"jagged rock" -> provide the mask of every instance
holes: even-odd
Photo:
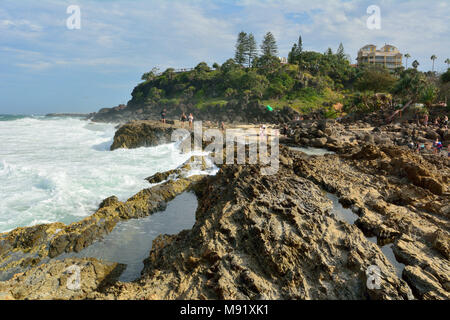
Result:
[[[327,142],[327,138],[316,138],[312,140],[311,143],[313,147],[317,147],[320,148],[325,146]]]
[[[423,299],[429,300],[429,299],[433,300],[440,299],[446,300],[450,299],[450,294],[445,290],[441,289],[435,290],[440,287],[439,281],[431,274],[423,270],[419,267],[413,266],[406,266],[403,273],[405,280],[413,285],[413,289],[415,294]]]
[[[33,268],[24,273],[16,275],[14,278],[6,282],[0,282],[0,300],[26,299],[37,300],[61,300],[86,299],[93,291],[99,291],[104,287],[116,281],[125,268],[124,264],[102,262],[92,258],[85,258],[83,259],[67,259],[60,261],[56,260]],[[79,270],[79,288],[76,282],[77,275],[76,270]]]
[[[404,299],[411,297],[407,284],[397,277],[393,268],[377,246],[366,239],[359,229],[337,220],[328,213],[329,203],[318,186],[306,179],[292,175],[293,161],[282,161],[280,169],[275,175],[262,177],[259,166],[224,165],[216,176],[205,179],[196,187],[199,203],[194,228],[173,236],[163,235],[155,239],[149,258],[144,261],[145,266],[140,280],[127,286],[126,290],[119,284],[106,289],[104,294],[116,296],[120,299],[346,299]],[[368,289],[366,270],[371,265],[379,265],[382,282],[380,289]],[[294,156],[283,149],[282,158],[291,160]]]
[[[450,259],[450,235],[447,233],[441,230],[437,230],[434,234],[433,245],[434,248],[439,251],[442,255],[448,259]]]
[[[450,173],[449,167],[443,165],[439,158],[425,159],[420,155],[399,147],[364,145],[346,151],[349,155],[330,155],[326,157],[300,158],[293,164],[296,173],[322,186],[330,192],[338,194],[341,201],[362,208],[359,219],[354,223],[368,236],[376,236],[380,242],[388,243],[395,242],[393,249],[398,261],[409,266],[424,268],[436,278],[439,282],[430,282],[435,284],[433,297],[442,297],[442,292],[448,292],[448,286],[450,270],[450,263],[447,256],[449,236],[448,230],[449,218],[445,208],[450,199],[448,193]],[[441,189],[437,190],[430,184],[422,183],[423,180],[415,180],[414,176],[434,179]],[[414,282],[408,281],[411,288],[416,291]],[[422,294],[419,298],[425,298]]]
[[[186,162],[177,169],[171,170],[161,173],[158,172],[150,177],[146,178],[147,181],[153,184],[155,183],[159,183],[170,178],[172,179],[176,179],[180,177],[183,177],[187,175],[191,169],[195,168],[204,171],[210,168],[209,167],[205,160],[205,156],[191,156]]]

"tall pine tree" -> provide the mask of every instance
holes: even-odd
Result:
[[[261,45],[262,56],[271,57],[277,57],[278,55],[278,49],[275,38],[271,32],[268,32],[265,36],[263,41]]]
[[[247,60],[248,67],[251,67],[253,61],[257,56],[257,45],[254,37],[252,33],[250,33],[247,38],[246,48],[246,52]]]
[[[345,53],[344,48],[342,43],[341,42],[337,50],[336,55],[340,60],[344,60],[347,59],[347,55]]]
[[[299,36],[299,39],[297,44],[294,44],[288,56],[288,59],[289,63],[296,63],[299,59],[303,50],[302,36]]]
[[[303,49],[302,37],[300,35],[299,38],[296,51],[297,55],[300,55],[302,53]]]
[[[236,45],[235,58],[236,63],[237,63],[243,66],[246,61],[246,52],[247,42],[248,38],[246,33],[242,31],[242,32],[239,33]]]

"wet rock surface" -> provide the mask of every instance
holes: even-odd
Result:
[[[259,166],[228,166],[224,165],[218,175],[201,181],[196,188],[199,199],[199,208],[196,214],[196,223],[192,229],[173,236],[162,235],[154,241],[152,250],[145,264],[141,279],[131,284],[118,284],[107,289],[105,293],[121,299],[347,299],[403,299],[412,298],[409,288],[405,282],[397,277],[394,268],[376,245],[369,241],[357,227],[337,220],[329,211],[331,204],[321,189],[311,181],[293,174],[294,166],[284,164],[276,175],[262,177]],[[368,290],[366,270],[372,265],[378,265],[381,271],[382,283],[380,289]],[[296,157],[284,150],[283,157]]]
[[[221,165],[217,175],[208,177],[197,176],[186,177],[181,169],[156,174],[146,180],[159,185],[143,190],[124,203],[113,197],[104,200],[95,215],[68,226],[58,223],[18,229],[0,235],[0,271],[14,273],[25,272],[26,277],[17,276],[6,282],[0,282],[0,298],[40,298],[48,288],[43,279],[29,294],[17,293],[14,288],[23,288],[33,272],[54,267],[52,258],[64,252],[80,251],[103,234],[109,232],[119,220],[143,217],[162,208],[177,195],[189,189],[195,191],[199,202],[194,227],[174,235],[161,235],[154,240],[140,278],[133,282],[108,281],[97,287],[93,284],[82,296],[67,296],[52,288],[49,298],[130,299],[450,299],[450,223],[449,188],[450,170],[446,159],[415,153],[394,143],[391,136],[364,124],[344,125],[328,121],[313,121],[299,128],[289,139],[293,145],[324,147],[337,153],[320,156],[310,156],[281,146],[279,171],[272,175],[262,175],[263,165]],[[341,203],[358,216],[353,225],[336,217],[327,192],[335,194]],[[369,237],[376,237],[378,243],[393,245],[392,252],[404,268],[400,278],[395,267],[382,251]],[[380,287],[368,286],[369,268],[378,267],[380,278]]]
[[[305,157],[295,163],[295,173],[312,181],[326,190],[339,196],[341,203],[351,207],[360,216],[355,223],[367,236],[376,236],[381,243],[394,243],[393,250],[398,261],[406,265],[403,276],[418,298],[449,298],[448,284],[450,272],[448,252],[450,238],[449,227],[449,188],[450,168],[444,165],[438,167],[425,159],[420,155],[400,147],[388,146],[363,145],[362,147],[356,147],[347,155],[328,155],[324,157],[311,159]],[[424,276],[430,274],[438,281],[433,281],[434,287],[427,286],[428,290],[425,295],[419,275]],[[414,267],[414,277],[409,266]]]

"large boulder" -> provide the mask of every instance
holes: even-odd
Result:
[[[150,147],[162,144],[170,143],[172,134],[178,128],[172,125],[167,124],[165,125],[159,122],[153,121],[133,121],[122,126],[116,131],[113,143],[109,149],[114,150],[120,148],[129,148]]]

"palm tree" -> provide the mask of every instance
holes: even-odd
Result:
[[[408,59],[412,56],[408,53],[403,56],[406,58],[406,69],[408,69]]]
[[[430,59],[433,61],[432,71],[434,72],[434,68],[435,60],[438,58],[433,54]]]
[[[448,68],[449,70],[450,68],[450,60],[448,57],[444,62],[447,64]]]
[[[414,60],[412,64],[412,65],[416,70],[420,64],[419,63],[417,60]]]

